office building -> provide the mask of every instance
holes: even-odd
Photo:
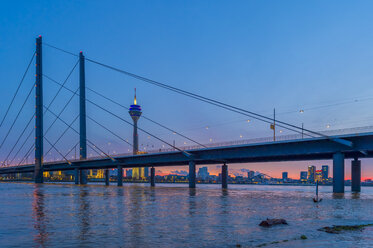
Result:
[[[288,179],[288,172],[282,172],[282,179],[283,181],[287,181]]]
[[[308,166],[308,180],[310,183],[314,183],[315,181],[315,179],[316,167],[312,165],[310,166]]]
[[[329,173],[329,166],[327,165],[323,165],[322,168],[322,179],[323,181],[327,181],[329,176],[328,171]]]
[[[207,167],[201,167],[200,169],[199,167],[198,174],[198,178],[202,179],[203,180],[208,180],[209,176],[208,169]]]
[[[307,171],[301,171],[300,174],[300,181],[303,182],[307,182],[307,175],[308,175]]]

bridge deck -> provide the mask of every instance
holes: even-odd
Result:
[[[55,162],[43,163],[44,171],[71,170],[76,168],[91,169],[116,168],[119,164],[125,168],[157,166],[168,166],[187,165],[192,158],[197,164],[220,164],[225,162],[229,164],[234,163],[269,162],[312,160],[318,160],[331,159],[334,153],[341,152],[345,153],[345,158],[364,157],[373,157],[373,132],[368,133],[340,135],[327,138],[313,138],[260,143],[203,148],[187,150],[193,157],[189,157],[179,151],[162,152],[158,153],[135,155],[119,156],[115,157],[115,162],[108,158],[103,158],[91,159],[83,161],[72,161],[72,166],[65,162]],[[0,168],[0,174],[30,172],[34,171],[34,164]],[[331,140],[337,138],[347,140],[352,142],[354,146],[350,147]]]

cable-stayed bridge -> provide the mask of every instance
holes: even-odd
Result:
[[[189,166],[189,187],[194,188],[196,184],[196,164],[222,164],[222,187],[227,188],[228,170],[228,164],[239,163],[289,161],[333,159],[333,192],[339,193],[344,191],[344,159],[353,159],[351,168],[352,186],[352,191],[360,191],[361,171],[361,163],[359,158],[368,158],[373,156],[373,127],[367,127],[321,132],[315,131],[266,116],[213,99],[146,78],[84,56],[82,52],[75,54],[47,43],[42,42],[40,35],[36,40],[36,50],[32,56],[14,95],[1,121],[0,126],[6,133],[0,144],[0,149],[9,148],[1,163],[0,174],[27,173],[33,173],[35,183],[43,183],[43,171],[74,171],[76,184],[87,184],[87,178],[86,171],[92,169],[105,169],[105,182],[109,183],[108,168],[117,168],[118,187],[123,183],[123,168],[135,168],[137,175],[144,173],[143,168],[150,168],[150,182],[154,187],[155,167],[160,166]],[[229,142],[205,144],[154,120],[142,114],[141,108],[136,101],[136,96],[133,104],[129,108],[102,93],[85,86],[86,76],[85,63],[88,62],[161,88],[270,125],[274,132],[274,136],[270,138],[233,141]],[[76,62],[64,81],[60,82],[44,72],[43,63],[43,46],[51,48],[74,57]],[[133,148],[132,153],[122,154],[111,154],[91,140],[87,135],[86,120],[91,121],[117,139]],[[87,114],[86,104],[90,104],[103,112],[133,128],[133,136],[132,143],[122,137],[109,126],[101,123],[98,119]],[[35,65],[35,82],[27,93],[21,107],[10,122],[9,129],[4,129],[4,123],[8,120],[15,99],[34,61]],[[143,118],[160,127],[187,140],[194,145],[188,146],[178,146],[155,134],[151,131],[137,126],[138,118]],[[27,102],[34,91],[35,97],[35,113],[30,113],[30,117],[13,144],[8,141]],[[161,142],[166,147],[143,152],[139,151],[138,131]],[[120,114],[96,101],[86,97],[86,90],[129,112],[133,121],[129,121]],[[64,153],[56,146],[70,130],[79,136],[79,142],[72,145],[68,152]],[[74,98],[79,98],[79,114],[70,121],[66,121],[63,117],[63,113]],[[44,104],[43,80],[53,82],[59,88],[48,104]],[[62,90],[72,94],[59,111],[53,110],[51,106]],[[46,136],[57,122],[64,125],[62,133],[53,141]],[[72,89],[65,84],[75,70],[79,70],[79,85],[78,89]],[[45,162],[43,158],[53,150],[61,159]],[[286,129],[294,134],[289,135],[276,136],[276,128]],[[69,154],[74,151],[79,146],[79,158],[69,159]],[[45,125],[45,114],[51,116],[50,125]],[[99,156],[88,156],[87,152],[88,147]],[[28,159],[34,153],[34,163],[28,163]],[[27,142],[33,138],[34,142],[27,148]],[[74,128],[74,124],[79,120],[79,129]],[[44,150],[44,144],[49,145],[49,150]],[[34,123],[33,129],[28,128]]]

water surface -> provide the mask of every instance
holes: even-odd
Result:
[[[313,203],[314,188],[305,186],[275,186],[229,185],[229,190],[222,190],[219,185],[197,185],[197,190],[188,189],[186,184],[158,184],[154,189],[145,184],[126,184],[122,187],[97,185],[77,186],[69,184],[51,184],[37,185],[29,183],[0,183],[0,247],[236,247],[237,243],[244,247],[253,247],[264,244],[270,247],[373,247],[373,228],[369,227],[362,231],[349,232],[342,234],[329,234],[316,230],[324,226],[373,223],[373,188],[363,187],[361,195],[348,192],[343,195],[332,195],[330,187],[321,187],[322,202],[318,204]],[[266,218],[285,218],[290,225],[264,228],[257,225]],[[289,239],[288,242],[273,244],[268,243]],[[299,240],[300,235],[306,235],[308,240]]]

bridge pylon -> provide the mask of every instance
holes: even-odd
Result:
[[[80,95],[79,99],[80,111],[80,133],[79,131],[80,139],[80,160],[86,160],[87,158],[87,149],[86,126],[86,108],[85,75],[85,58],[82,51],[79,54],[79,64],[80,68],[79,73],[79,89]],[[75,183],[78,184],[87,184],[87,175],[86,171],[82,169],[77,169],[79,170],[75,170],[75,176],[76,178]]]
[[[35,108],[35,156],[34,179],[34,183],[43,183],[43,85],[42,74],[43,76],[42,67],[42,36],[36,37],[36,54],[35,52],[36,60],[36,71],[35,75],[36,79],[35,86],[35,101],[36,99]]]

